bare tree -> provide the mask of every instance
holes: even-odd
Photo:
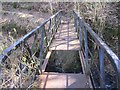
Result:
[[[49,1],[49,2],[51,15],[53,15],[53,11],[52,0]]]

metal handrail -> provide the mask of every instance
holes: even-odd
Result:
[[[0,62],[7,57],[5,56],[10,53],[12,49],[13,50],[16,46],[17,48],[21,43],[25,41],[35,33],[38,32],[39,29],[43,26],[49,21],[54,18],[63,11],[60,11],[62,10],[59,11],[55,14],[46,20],[41,24],[37,26],[37,27],[27,34],[18,40],[12,45],[4,50],[3,51],[1,55],[0,56]]]
[[[8,58],[10,60],[11,55],[12,57],[12,52],[14,56],[14,51],[17,51],[18,48],[22,54],[20,55],[24,55],[25,52],[27,55],[27,51],[29,53],[28,56],[29,61],[34,60],[37,65],[35,65],[37,66],[32,68],[36,69],[34,72],[33,70],[32,75],[35,76],[37,71],[35,71],[37,70],[41,71],[42,74],[42,71],[41,69],[43,61],[47,51],[48,51],[50,43],[51,43],[54,36],[57,31],[58,28],[61,22],[61,17],[62,11],[58,11],[58,12],[46,20],[41,24],[39,25],[34,29],[27,34],[25,35],[14,43],[14,44],[4,50],[3,51],[1,55],[0,53],[0,65],[3,65],[3,67],[1,67],[0,68],[0,76],[4,75],[4,73],[1,73],[2,70],[6,69],[6,71],[8,70],[5,65],[2,64],[5,64],[5,59],[7,62]],[[19,64],[17,68],[18,71],[21,71],[19,72],[20,73],[18,74],[24,73],[25,69],[27,69],[27,65],[26,67],[25,64],[22,63],[22,59],[23,60],[25,56],[21,56],[19,55],[19,51],[18,52],[16,59],[17,58],[19,62]],[[32,36],[34,41],[31,41],[32,45],[29,45],[28,42]],[[24,87],[20,86],[22,83],[26,83],[24,82],[20,83],[19,81],[19,87],[23,88]],[[47,34],[49,34],[50,32],[50,36],[48,40],[47,38]],[[0,89],[1,88],[4,86],[2,82],[2,85],[0,85]],[[37,56],[35,56],[35,55],[37,51],[39,55]],[[6,81],[7,82],[9,82],[9,80],[13,81],[12,80],[10,77],[10,79]],[[11,63],[7,63],[10,65],[13,63],[14,64],[12,61]],[[21,65],[23,65],[23,66],[20,70]],[[18,72],[14,70],[17,74]],[[19,75],[19,79],[21,76]],[[48,25],[48,27],[45,26]],[[34,45],[38,44],[37,45],[37,46]],[[15,84],[18,85],[18,83]],[[35,51],[33,50],[36,49]],[[1,68],[5,68],[3,69]],[[4,79],[3,81],[5,81]],[[3,83],[5,84],[7,83]]]
[[[79,32],[78,34],[80,41],[80,43],[82,43],[82,39],[81,41],[82,35],[81,36],[82,32],[81,27],[82,27],[85,29],[83,30],[84,34],[84,40],[85,44],[84,42],[85,47],[84,45],[85,49],[85,59],[88,65],[88,52],[89,54],[88,49],[88,38],[87,40],[88,36],[87,33],[89,33],[94,40],[95,42],[99,47],[99,53],[100,69],[100,82],[101,88],[105,88],[105,79],[104,64],[104,53],[106,53],[116,73],[117,77],[117,88],[120,88],[120,60],[117,56],[108,46],[109,45],[106,45],[102,39],[97,35],[87,23],[85,23],[85,21],[79,16],[78,15],[74,10],[73,12],[75,23],[76,31]]]

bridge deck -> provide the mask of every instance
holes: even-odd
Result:
[[[90,77],[88,77],[83,74],[79,73],[80,74],[75,74],[61,73],[45,72],[45,74],[44,72],[42,76],[41,74],[41,81],[40,79],[41,82],[40,87],[43,88],[91,88],[90,84],[89,83],[89,79],[88,78]]]
[[[77,37],[77,33],[75,32],[75,28],[73,22],[68,20],[63,20],[63,21],[59,28],[58,29],[57,33],[56,33],[52,43],[50,47],[50,50],[79,50],[80,45],[79,41]]]
[[[43,72],[42,76],[41,74],[40,77],[40,88],[90,88],[92,86],[90,82],[88,81],[90,81],[89,76],[84,75],[86,74],[77,73],[79,74],[71,73],[63,73],[47,72]],[[75,32],[75,28],[73,23],[72,25],[72,20],[70,23],[69,20],[63,20],[63,22],[58,29],[57,33],[56,33],[52,43],[49,49],[50,51],[48,53],[47,58],[44,64],[43,65],[43,71],[45,71],[46,64],[47,64],[52,50],[79,50],[80,46],[80,43],[78,38],[77,37],[77,33]]]

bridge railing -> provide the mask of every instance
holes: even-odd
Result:
[[[38,26],[30,32],[21,38],[12,45],[4,50],[0,56],[0,88],[30,88],[33,84],[37,75],[41,73],[40,71],[42,71],[41,68],[42,64],[44,61],[44,59],[49,48],[49,46],[61,22],[61,12],[63,11],[59,11],[44,22]]]
[[[87,65],[89,69],[90,68],[89,72],[90,71],[94,86],[94,87],[99,88],[120,88],[120,61],[116,54],[107,46],[104,42],[91,28],[86,22],[85,24],[85,21],[79,16],[78,15],[74,10],[73,12],[74,20],[76,31],[77,33],[78,31],[78,35],[80,42],[81,50],[83,51],[85,59],[86,65]],[[108,72],[112,71],[111,77],[112,76],[115,78],[113,79],[112,77],[108,78],[110,75],[108,77],[107,72],[106,66],[107,67],[108,67],[110,71]],[[110,83],[111,83],[110,85],[106,83],[111,79]],[[91,65],[94,63],[96,65]],[[92,48],[96,48],[97,49],[92,49]],[[98,83],[98,85],[95,84]],[[113,69],[114,71],[111,70]],[[99,69],[96,69],[97,68]],[[96,77],[98,78],[95,78]],[[96,79],[98,80],[95,80]]]

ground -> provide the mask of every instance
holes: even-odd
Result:
[[[0,32],[0,54],[2,51],[3,50],[12,44],[21,37],[32,30],[33,29],[35,28],[43,22],[52,15],[49,14],[51,13],[49,13],[38,11],[33,8],[30,9],[32,10],[26,9],[27,8],[31,6],[31,4],[29,4],[25,6],[24,7],[22,10],[21,7],[17,8],[13,7],[13,6],[10,2],[10,4],[3,3],[2,6],[2,8],[0,20],[0,25],[2,28],[2,32]],[[10,30],[12,31],[16,31],[20,32],[16,34],[18,34],[16,38],[13,37],[13,34],[15,35],[15,33],[14,33],[9,35],[10,32],[11,34]],[[22,4],[21,5],[23,8]],[[32,4],[35,5],[37,4]],[[7,31],[9,32],[6,32]]]

